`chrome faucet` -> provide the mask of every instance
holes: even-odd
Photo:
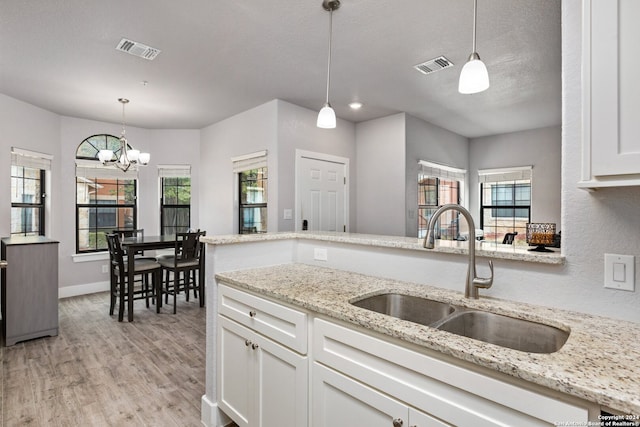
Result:
[[[465,290],[465,298],[478,299],[478,288],[488,289],[492,286],[493,280],[493,262],[489,259],[489,264],[491,275],[489,278],[481,278],[476,276],[475,255],[475,224],[469,211],[463,207],[457,204],[447,204],[441,206],[434,212],[429,221],[427,228],[427,233],[424,240],[424,247],[428,249],[433,249],[435,245],[435,226],[439,217],[446,211],[453,210],[460,212],[466,219],[469,229],[469,262]]]

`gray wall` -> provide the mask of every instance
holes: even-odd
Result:
[[[442,164],[462,169],[469,169],[469,142],[467,138],[409,115],[406,115],[406,164],[405,168],[406,174],[405,178],[406,186],[406,225],[405,230],[406,236],[418,237],[417,200],[417,179],[419,168],[418,161],[423,160]],[[467,207],[469,190],[466,182],[463,194],[463,204]]]
[[[357,174],[358,189],[357,200],[357,232],[364,233],[402,236],[405,232],[404,226],[405,182],[404,160],[405,156],[405,114],[401,113],[383,118],[360,123],[356,126]]]
[[[479,208],[480,200],[477,170],[533,165],[532,190],[532,222],[555,222],[559,231],[561,223],[561,127],[557,126],[472,139],[469,145],[469,155],[470,209],[479,225]]]

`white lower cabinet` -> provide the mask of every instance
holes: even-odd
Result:
[[[314,363],[312,371],[312,423],[313,427],[369,427],[373,426],[386,427],[450,427],[450,425],[436,419],[380,392],[320,364]]]
[[[220,285],[218,302],[216,367],[217,371],[217,401],[219,408],[241,427],[468,427],[549,427],[561,422],[582,423],[596,420],[600,410],[597,405],[468,364],[464,364],[446,356],[416,348],[351,325],[316,317],[310,322],[307,313],[238,289]]]
[[[221,409],[241,427],[298,427],[307,425],[308,409],[308,359],[226,318],[219,316],[218,336],[219,360],[219,402]]]

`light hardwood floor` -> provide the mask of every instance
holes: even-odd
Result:
[[[177,315],[172,315],[172,304],[163,305],[163,313],[156,315],[154,307],[147,309],[143,301],[135,301],[135,320],[131,323],[117,321],[117,316],[108,316],[109,302],[108,292],[59,300],[59,336],[32,340],[9,347],[0,347],[1,372],[0,411],[2,426],[181,426],[201,426],[200,415],[201,398],[205,391],[205,308],[200,308],[197,300],[185,301],[183,296],[178,300]]]

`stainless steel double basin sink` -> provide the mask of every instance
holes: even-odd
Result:
[[[569,332],[549,325],[479,310],[472,309],[424,298],[396,293],[387,293],[364,298],[351,303],[356,306],[400,319],[431,327],[458,335],[512,349],[530,353],[552,353],[558,351],[565,343],[569,336]]]

